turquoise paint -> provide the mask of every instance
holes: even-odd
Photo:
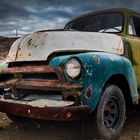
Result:
[[[137,89],[136,85],[136,79],[132,65],[130,61],[124,57],[113,54],[101,52],[93,52],[89,53],[82,53],[74,55],[60,56],[53,58],[49,63],[50,66],[60,66],[61,64],[65,64],[68,60],[74,57],[75,57],[81,61],[83,65],[82,74],[80,78],[76,80],[74,80],[68,77],[65,71],[65,69],[63,70],[66,77],[67,81],[73,82],[77,82],[81,83],[84,87],[82,91],[82,99],[83,103],[88,105],[90,106],[90,110],[92,113],[96,107],[100,98],[103,88],[108,79],[112,76],[118,74],[120,74],[124,76],[128,82],[130,88],[132,99],[138,97]],[[92,90],[92,95],[90,99],[88,99],[85,97],[85,93],[88,86],[90,86],[91,84]],[[96,56],[100,59],[100,63],[98,64],[95,62],[94,57],[95,56]]]

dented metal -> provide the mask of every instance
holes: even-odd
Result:
[[[3,81],[5,82],[0,82],[0,88],[9,88],[15,86],[15,88],[20,89],[30,89],[39,90],[54,91],[54,90],[57,91],[67,91],[72,90],[70,91],[76,90],[80,90],[78,91],[82,90],[83,86],[82,85],[78,83],[62,82],[58,80],[24,80],[14,79],[10,79],[12,80]]]
[[[89,107],[88,105],[74,106],[66,106],[68,105],[62,106],[45,106],[43,107],[39,105],[33,104],[32,106],[30,102],[29,102],[14,100],[9,100],[11,99],[6,100],[2,98],[0,98],[0,109],[3,113],[4,112],[10,113],[15,115],[27,117],[40,119],[47,120],[61,120],[65,121],[76,120],[81,120],[86,119],[90,117],[89,111]]]
[[[64,74],[63,76],[62,70],[58,67],[54,67],[43,65],[36,66],[32,66],[26,65],[28,66],[15,67],[4,69],[3,68],[0,72],[1,75],[12,74],[35,74],[33,73],[37,74],[50,73],[48,74],[52,73],[56,74],[59,80],[64,81],[65,79]]]
[[[30,61],[38,61],[47,60],[49,56],[50,55],[55,52],[72,51],[103,51],[117,54],[121,55],[124,53],[124,49],[123,44],[121,37],[114,34],[99,33],[91,32],[70,32],[58,31],[56,32],[36,32],[32,34],[26,36],[20,39],[19,39],[12,45],[7,58],[5,62]]]
[[[43,90],[53,90],[58,91],[77,90],[82,90],[83,85],[82,87],[82,85],[78,83],[62,82],[61,82],[57,80],[20,80],[18,81],[17,81],[15,85],[17,89],[18,88],[23,89],[28,89]]]

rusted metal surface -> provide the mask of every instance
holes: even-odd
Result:
[[[53,31],[51,32],[36,32],[32,34],[26,36],[18,40],[12,45],[7,58],[5,62],[30,61],[38,61],[47,60],[47,59],[51,54],[55,52],[72,51],[101,51],[113,53],[121,55],[124,53],[124,49],[123,44],[121,37],[114,34],[101,33],[89,32],[72,32],[56,31],[58,32]]]
[[[18,115],[26,117],[34,118],[38,119],[51,120],[61,120],[66,121],[75,120],[79,120],[88,119],[86,118],[90,117],[89,108],[89,106],[85,105],[78,106],[74,106],[56,107],[42,107],[27,105],[28,104],[15,103],[14,101],[12,102],[8,102],[5,100],[0,99],[0,111],[3,112],[10,113],[16,115]]]
[[[0,74],[31,74],[35,73],[39,74],[44,73],[55,73],[57,76],[59,80],[64,81],[65,81],[65,78],[62,71],[59,67],[52,67],[44,65],[40,65],[42,66],[27,66],[17,67],[7,68],[7,69],[0,72]]]
[[[10,99],[6,99],[1,96],[0,97],[1,97],[0,101],[4,101],[10,103],[20,104],[25,105],[29,105],[33,107],[64,107],[73,105],[75,103],[72,101],[63,101],[61,100],[59,101],[51,99],[42,99],[28,100],[18,100]]]
[[[22,74],[37,73],[43,73],[47,72],[48,73],[55,72],[54,68],[55,70],[55,68],[50,67],[46,66],[24,66],[20,67],[16,67],[8,68],[7,69],[2,71],[1,74],[10,74],[8,73],[13,74]]]
[[[61,101],[64,100],[69,100],[69,95],[72,99],[73,97],[74,105],[78,105],[81,104],[81,92],[83,87],[82,84],[74,82],[67,82],[62,71],[59,67],[51,67],[44,65],[35,66],[33,65],[26,65],[24,66],[23,66],[8,68],[6,70],[2,70],[0,73],[2,75],[6,76],[10,74],[14,75],[11,77],[9,77],[10,79],[1,80],[0,84],[0,88],[9,89],[10,94],[4,94],[4,98],[7,99],[16,99],[20,100],[24,97],[28,95],[33,94],[35,90],[39,91],[56,92],[51,94],[54,94],[60,92],[61,94]],[[44,79],[40,78],[40,79],[33,76],[34,77],[29,77],[30,74],[35,74],[33,73],[38,74],[49,73],[47,74],[53,73],[57,75],[57,78],[55,79]],[[25,92],[30,89],[30,93]],[[25,74],[29,74],[28,75],[27,77],[23,77],[27,75]],[[22,93],[20,92],[22,89]]]
[[[0,83],[0,88],[8,88],[14,86],[17,81],[19,80],[17,79],[12,79],[10,80],[5,81],[1,82]]]
[[[62,82],[61,82],[57,80],[18,80],[15,85],[17,87],[15,88],[24,89],[28,89],[43,90],[51,90],[59,91],[72,90],[70,91],[75,90],[80,90],[84,87],[82,85],[78,83]]]
[[[77,83],[65,82],[61,82],[58,80],[27,80],[11,79],[13,80],[9,80],[2,82],[0,82],[0,88],[9,88],[14,86],[15,88],[20,89],[30,89],[39,90],[54,91],[67,91],[72,90],[70,91],[80,90],[78,91],[82,90],[83,86],[81,84]]]

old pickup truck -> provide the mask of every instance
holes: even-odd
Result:
[[[138,104],[139,98],[138,94],[140,87],[140,14],[134,11],[126,9],[110,9],[91,13],[80,16],[66,24],[63,30],[41,31],[36,32],[24,36],[15,41],[12,45],[8,55],[6,61],[0,64],[0,86],[1,90],[0,97],[0,111],[6,113],[9,118],[15,121],[25,118],[32,118],[48,120],[66,121],[81,120],[89,120],[92,127],[91,131],[95,138],[100,138],[108,140],[118,139],[126,119],[126,111],[129,106]]]

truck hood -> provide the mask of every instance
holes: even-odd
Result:
[[[83,32],[63,31],[54,31],[50,32],[44,31],[39,31],[41,32],[36,32],[25,36],[15,41],[12,45],[6,60],[6,62],[26,61],[38,61],[47,60],[48,56],[53,53],[55,52],[72,51],[100,51],[112,53],[116,54],[121,55],[124,53],[124,49],[122,40],[120,36],[113,34],[103,33],[87,32]]]

